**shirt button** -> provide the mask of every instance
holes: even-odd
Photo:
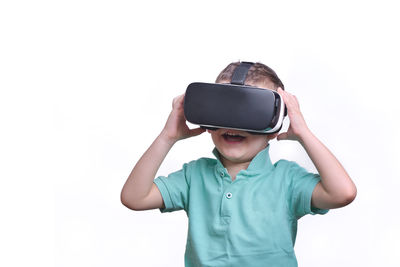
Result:
[[[221,177],[224,177],[224,172],[221,171],[220,173]]]
[[[226,192],[226,198],[230,199],[232,197],[232,193],[228,192],[227,194]]]

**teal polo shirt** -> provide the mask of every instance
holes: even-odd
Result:
[[[186,249],[184,258],[186,267],[208,266],[212,267],[225,266],[240,267],[247,266],[256,267],[275,266],[284,267],[298,266],[293,247],[295,243],[297,228],[297,220],[307,214],[324,214],[329,211],[311,207],[311,195],[320,178],[318,174],[309,173],[295,162],[280,160],[274,164],[270,163],[269,145],[254,157],[246,170],[241,170],[233,182],[226,168],[221,164],[219,152],[214,148],[213,153],[217,159],[202,158],[184,164],[181,170],[171,173],[168,177],[160,176],[153,180],[160,190],[165,206],[160,212],[170,212],[184,209],[186,211],[189,221]]]

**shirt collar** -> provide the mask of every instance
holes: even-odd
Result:
[[[266,148],[257,153],[257,154],[251,161],[247,169],[245,170],[241,170],[241,173],[246,174],[244,175],[252,176],[269,171],[274,167],[272,163],[269,154],[269,150],[270,146],[269,144]],[[216,158],[217,160],[217,164],[216,168],[220,170],[221,171],[226,171],[226,170],[222,163],[220,159],[220,155],[216,147],[215,146],[212,152]]]

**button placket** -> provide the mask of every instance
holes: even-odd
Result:
[[[221,217],[223,217],[225,223],[229,223],[230,221],[231,214],[232,210],[232,206],[233,204],[231,199],[233,196],[232,189],[233,191],[232,184],[227,181],[224,182],[225,186],[223,189],[223,192],[221,200]],[[229,221],[228,219],[229,217]]]
[[[217,172],[219,177],[223,180],[229,181],[231,184],[232,182],[230,175],[226,172],[226,168],[225,170],[221,169],[220,168]]]

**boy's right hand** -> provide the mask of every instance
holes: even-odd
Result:
[[[186,119],[184,116],[184,108],[183,110],[184,96],[186,94],[182,94],[182,95],[175,97],[172,104],[172,110],[164,127],[161,134],[163,137],[167,138],[167,141],[174,143],[182,139],[199,135],[207,130],[201,128],[189,129],[186,123]]]

